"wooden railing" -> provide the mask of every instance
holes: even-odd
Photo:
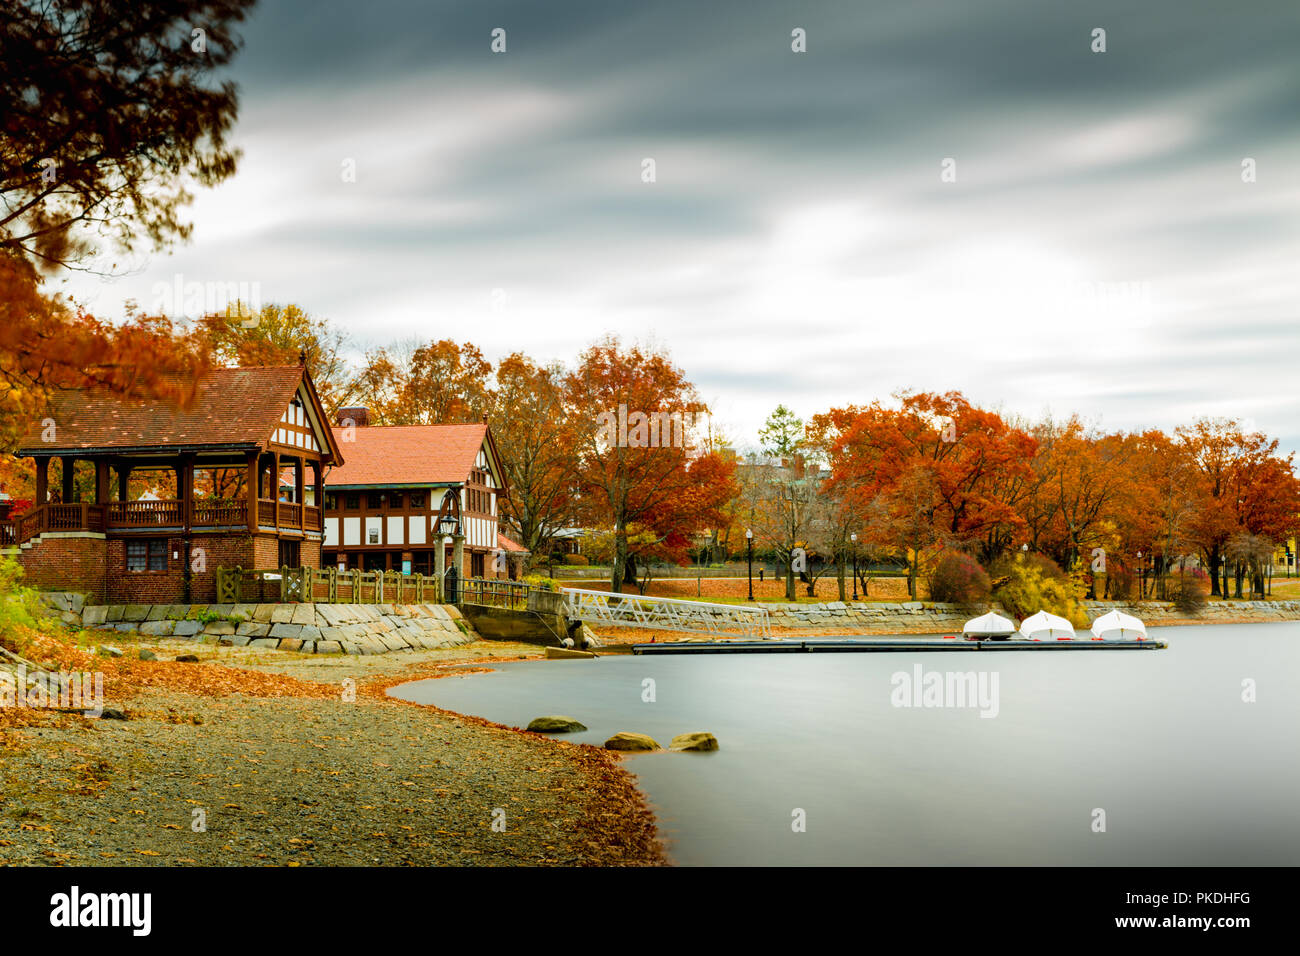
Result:
[[[436,577],[419,574],[405,575],[396,571],[341,571],[337,569],[286,568],[267,570],[219,567],[217,571],[217,603],[287,603],[300,602],[377,604],[442,603]]]
[[[279,524],[286,527],[295,528],[301,527],[302,515],[302,506],[300,505],[283,502],[278,502],[279,516]]]
[[[53,531],[88,531],[102,533],[109,530],[142,530],[154,528],[181,528],[185,523],[185,504],[181,499],[139,500],[126,502],[51,504],[32,509],[23,515],[0,523],[0,546],[21,544],[42,533]],[[192,505],[191,526],[201,528],[241,528],[247,526],[247,503],[243,501],[225,501],[198,499]],[[321,508],[259,500],[258,504],[259,524],[274,527],[278,508],[281,527],[321,532],[323,525]]]
[[[181,500],[140,500],[124,502],[110,502],[107,506],[109,527],[120,528],[179,527],[184,524],[184,506]]]
[[[515,609],[527,609],[529,605],[529,593],[537,589],[531,585],[521,582],[499,579],[469,578],[460,583],[460,603],[465,603]]]
[[[227,501],[199,500],[193,505],[192,525],[199,527],[247,527],[247,503],[243,501]]]
[[[106,529],[106,506],[87,503],[51,504],[36,508],[13,521],[13,541],[20,544],[46,532],[62,532],[85,531],[103,533]]]

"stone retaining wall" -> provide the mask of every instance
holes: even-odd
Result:
[[[174,638],[231,646],[251,646],[314,653],[380,654],[398,650],[443,648],[469,643],[478,637],[454,605],[274,604],[181,605],[86,605],[84,595],[68,593],[42,594],[42,599],[64,623],[92,630],[130,632],[161,639]]]
[[[833,602],[820,604],[763,604],[769,610],[773,628],[864,629],[888,633],[957,633],[966,621],[985,611],[934,602],[874,603]],[[1081,601],[1089,621],[1115,608],[1130,613],[1149,625],[1200,623],[1238,623],[1277,620],[1300,620],[1300,601],[1237,601],[1212,603],[1200,616],[1190,617],[1166,602],[1131,602]]]

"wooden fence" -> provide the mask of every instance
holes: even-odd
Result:
[[[281,567],[273,570],[260,570],[220,567],[216,571],[217,604],[252,603],[294,603],[407,604],[442,603],[442,596],[435,576],[405,575],[397,571],[372,571]]]

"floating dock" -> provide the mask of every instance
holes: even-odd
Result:
[[[698,642],[692,641],[638,644],[631,647],[632,654],[728,654],[801,653],[975,652],[1159,650],[1168,647],[1166,642],[1152,639],[1113,641],[1083,639],[1049,641],[1003,640],[923,639],[893,638],[889,639],[832,639]]]

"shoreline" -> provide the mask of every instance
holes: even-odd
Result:
[[[668,864],[654,816],[618,755],[467,715],[392,698],[385,691],[400,683],[490,669],[491,663],[535,658],[537,649],[479,641],[458,649],[367,657],[303,655],[142,640],[114,640],[131,654],[134,645],[167,656],[196,651],[202,664],[96,657],[64,641],[46,636],[39,657],[46,665],[105,672],[105,704],[125,712],[125,722],[46,710],[0,713],[0,795],[0,863],[11,865],[466,865],[655,866]],[[192,832],[190,813],[204,810],[207,830]],[[340,680],[354,680],[355,700],[340,699]]]

